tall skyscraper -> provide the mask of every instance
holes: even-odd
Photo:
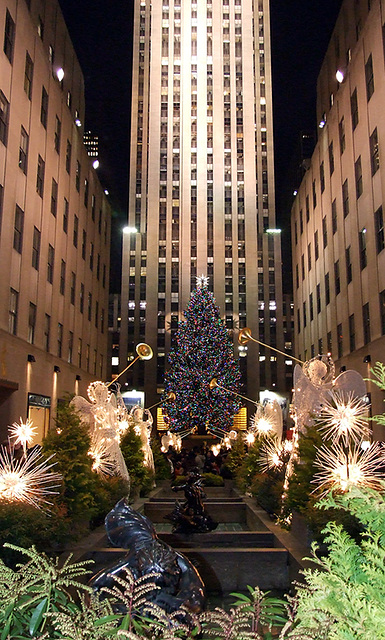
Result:
[[[171,342],[198,275],[206,274],[229,331],[233,331],[235,350],[239,350],[241,370],[248,395],[257,400],[260,389],[285,391],[285,365],[283,356],[255,344],[239,348],[237,341],[238,329],[248,326],[255,338],[281,350],[285,348],[282,311],[281,248],[275,220],[269,0],[135,0],[129,208],[129,225],[138,231],[124,236],[120,368],[124,367],[138,342],[147,341],[154,350],[154,360],[134,366],[128,383],[146,390],[146,405],[158,401]]]
[[[317,83],[317,117],[319,125],[319,136],[309,167],[304,176],[292,208],[292,228],[296,348],[298,357],[305,360],[330,351],[338,369],[354,369],[370,380],[372,366],[378,361],[385,362],[385,258],[384,205],[385,165],[382,153],[385,143],[385,123],[383,112],[385,84],[384,61],[384,11],[381,1],[344,0],[326,54]],[[368,380],[367,387],[373,415],[383,412],[383,392]],[[373,424],[375,439],[385,439],[384,425]]]

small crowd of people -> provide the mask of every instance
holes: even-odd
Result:
[[[183,447],[179,453],[170,446],[165,456],[170,464],[173,480],[179,476],[185,476],[190,472],[197,469],[200,474],[209,473],[220,475],[225,478],[232,477],[226,465],[227,450],[222,448],[217,456],[206,444],[201,446],[195,446],[190,451]]]

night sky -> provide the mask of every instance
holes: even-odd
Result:
[[[120,231],[127,218],[128,169],[129,161],[129,125],[131,62],[131,35],[134,0],[60,0],[61,7],[84,74],[86,87],[86,127],[99,136],[101,168],[98,172],[104,186],[109,189],[114,210],[111,271],[112,275],[112,291],[119,291],[119,259]],[[285,169],[289,161],[299,133],[303,129],[316,129],[315,115],[316,80],[342,0],[271,0],[271,17],[276,184],[279,192],[285,176]],[[278,205],[278,224],[286,225]]]

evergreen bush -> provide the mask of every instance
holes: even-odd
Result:
[[[129,426],[122,437],[120,444],[121,451],[125,461],[130,478],[130,495],[132,500],[138,495],[146,495],[151,491],[154,481],[154,477],[144,465],[144,454],[142,448],[141,438],[136,434],[133,426]]]

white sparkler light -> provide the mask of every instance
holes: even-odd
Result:
[[[245,440],[247,444],[247,445],[251,446],[255,441],[255,435],[253,432],[247,431],[245,435]]]
[[[368,437],[370,432],[366,419],[368,407],[366,403],[360,398],[355,397],[352,393],[345,395],[336,391],[332,395],[332,400],[324,404],[320,412],[320,420],[324,423],[319,427],[319,431],[324,433],[325,437],[332,440],[332,444],[337,444],[341,438],[347,448],[351,440],[357,443]]]
[[[282,458],[283,448],[282,444],[276,440],[272,440],[267,442],[261,447],[260,464],[262,472],[266,472],[271,469],[278,469],[282,467],[284,463]]]
[[[38,508],[42,508],[42,503],[51,504],[45,497],[57,493],[54,489],[59,486],[62,479],[61,474],[49,470],[57,463],[48,463],[55,456],[51,455],[46,460],[41,453],[41,448],[37,448],[32,451],[28,457],[15,461],[4,447],[0,448],[0,499],[15,501],[26,502]]]
[[[208,286],[209,282],[209,277],[208,277],[203,274],[200,276],[196,277],[196,284],[197,288],[203,288]]]
[[[323,490],[321,495],[325,495],[329,489],[336,489],[345,492],[354,486],[368,487],[376,489],[380,489],[380,480],[383,479],[383,467],[385,460],[384,450],[380,443],[376,442],[371,447],[364,451],[356,444],[351,448],[344,449],[341,445],[333,445],[330,449],[324,445],[319,449],[315,463],[321,470],[314,477],[313,482],[318,485],[318,488]]]
[[[111,450],[111,442],[109,442],[104,438],[98,438],[92,443],[88,454],[93,460],[92,470],[102,476],[110,476],[114,475],[115,467],[115,462]]]
[[[264,416],[260,417],[255,416],[251,419],[251,423],[254,430],[259,434],[266,434],[273,430],[273,423],[265,417]]]
[[[14,444],[21,444],[25,452],[28,445],[32,444],[33,440],[36,435],[37,428],[33,427],[33,423],[29,418],[25,423],[20,416],[20,424],[15,422],[9,428],[10,438],[15,438],[13,445]]]

